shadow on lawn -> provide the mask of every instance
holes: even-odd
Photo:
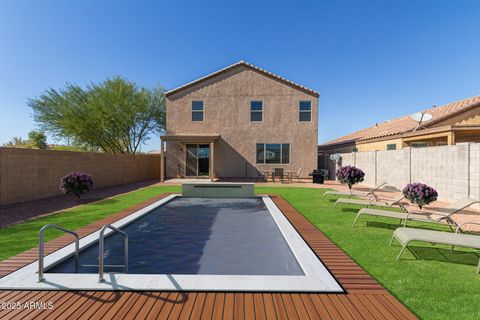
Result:
[[[370,227],[386,229],[393,230],[403,226],[402,225],[401,223],[389,223],[372,221],[368,221],[366,224],[366,227]]]
[[[401,260],[416,260],[433,261],[446,262],[450,263],[468,265],[477,266],[480,257],[478,253],[472,252],[454,250],[452,254],[450,249],[443,248],[432,246],[428,247],[420,246],[407,246],[408,250],[412,253],[414,257],[404,257],[402,256]]]

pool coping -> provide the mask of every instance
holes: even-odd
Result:
[[[0,310],[0,318],[7,314],[10,318],[39,316],[48,317],[53,315],[65,318],[73,318],[87,315],[99,318],[106,316],[122,318],[150,318],[201,319],[205,318],[224,319],[232,319],[236,317],[284,318],[343,319],[361,318],[366,319],[417,319],[416,316],[374,279],[282,197],[276,194],[268,194],[310,247],[337,279],[346,292],[342,294],[308,293],[292,293],[288,294],[261,292],[149,292],[66,291],[0,290],[0,301],[11,301],[21,304],[33,301],[44,303],[53,303],[53,308],[44,310],[23,309],[9,310]],[[150,199],[78,229],[79,236],[85,236],[95,231],[104,224],[114,222],[145,206],[165,197],[171,193],[163,193]],[[37,248],[33,248],[10,258],[0,262],[0,276],[4,276],[36,260],[38,256]],[[46,254],[57,250],[71,243],[72,239],[67,236],[62,236],[47,242]]]
[[[0,290],[15,290],[19,289],[38,290],[101,290],[108,291],[112,290],[125,291],[226,291],[233,292],[237,291],[282,292],[317,292],[344,293],[343,289],[336,280],[295,229],[268,195],[257,195],[263,202],[295,258],[303,271],[304,275],[219,275],[197,274],[155,274],[113,273],[105,272],[105,281],[99,282],[98,273],[44,273],[44,281],[38,282],[38,262],[33,262],[0,279]],[[153,210],[183,195],[179,194],[172,194],[166,197],[146,206],[111,224],[112,226],[120,229],[146,215]],[[72,243],[44,257],[45,271],[73,256],[76,244]],[[80,239],[80,251],[98,242],[100,229]],[[115,231],[108,229],[104,236],[111,234]]]

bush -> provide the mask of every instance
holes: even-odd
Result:
[[[361,182],[364,180],[365,173],[360,169],[353,166],[344,166],[342,167],[341,167],[337,170],[336,175],[337,179],[343,184],[347,184],[350,190],[354,184]]]
[[[406,185],[402,192],[406,199],[410,200],[411,203],[417,204],[420,209],[425,205],[437,200],[438,195],[437,191],[433,188],[425,184],[421,183],[411,183]]]
[[[80,172],[72,172],[62,177],[60,186],[60,190],[65,194],[71,194],[75,195],[79,199],[84,194],[93,189],[93,180],[91,176],[87,174]]]

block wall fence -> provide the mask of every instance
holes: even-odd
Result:
[[[452,201],[467,197],[480,200],[480,143],[465,143],[451,146],[442,146],[422,148],[409,148],[397,150],[348,153],[342,154],[342,165],[353,165],[365,171],[365,179],[364,184],[372,186],[385,181],[391,186],[401,190],[407,184],[411,182],[422,182],[435,188],[439,194],[439,200]]]
[[[79,152],[10,148],[0,147],[0,205],[4,205],[47,197],[61,194],[59,187],[61,177],[70,172],[81,171],[92,175],[94,182],[94,188],[98,188],[149,180],[159,179],[160,173],[160,155],[132,155]]]

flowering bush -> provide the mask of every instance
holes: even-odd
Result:
[[[71,194],[75,195],[79,199],[84,194],[89,191],[93,188],[93,180],[91,176],[87,174],[80,172],[73,172],[64,176],[61,180],[60,189],[63,193],[67,194]]]
[[[343,184],[347,184],[350,190],[354,184],[361,182],[364,180],[365,173],[360,169],[353,166],[344,166],[342,167],[341,167],[337,170],[336,175],[337,179]]]
[[[406,185],[402,192],[406,199],[409,199],[411,203],[417,204],[420,209],[425,205],[437,200],[438,195],[437,191],[433,188],[425,184],[421,183],[411,183]]]

